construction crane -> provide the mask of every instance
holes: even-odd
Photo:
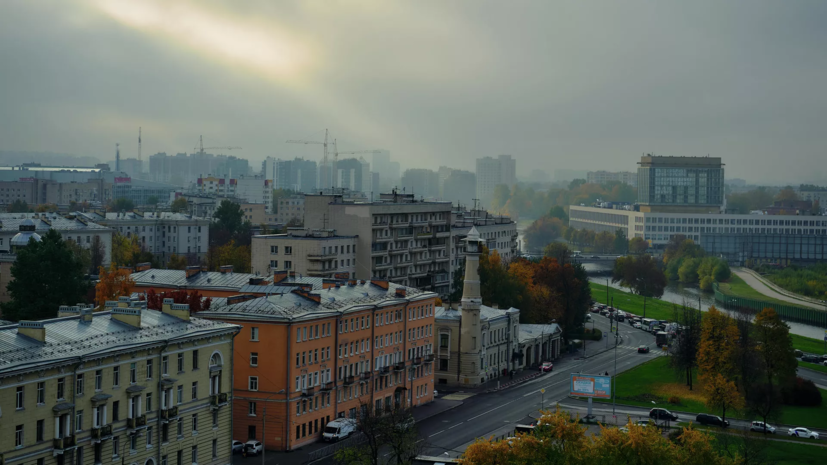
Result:
[[[228,150],[242,149],[241,147],[235,146],[227,146],[205,147],[203,145],[203,136],[199,136],[199,145],[192,150],[198,151],[196,152],[200,154],[204,154],[206,150],[211,150],[215,149]]]
[[[338,152],[338,154],[358,154],[373,153],[382,149],[376,149],[374,150],[366,150],[354,151]]]
[[[286,143],[306,144],[312,144],[323,145],[324,149],[323,160],[323,164],[326,166],[328,163],[328,140],[329,136],[328,129],[325,129],[325,137],[323,142],[318,141],[298,140],[287,140]]]
[[[319,177],[320,181],[324,180],[325,186],[323,187],[330,187],[329,184],[331,184],[333,174],[332,171],[336,168],[331,168],[328,158],[329,133],[328,129],[325,129],[325,137],[323,142],[318,141],[300,140],[287,140],[286,143],[323,145],[323,160],[321,166],[324,170],[324,174],[322,174],[322,170],[320,169]],[[333,143],[335,149],[335,139]]]

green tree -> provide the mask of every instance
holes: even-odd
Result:
[[[783,201],[795,201],[800,200],[797,194],[794,189],[790,186],[786,186],[778,192],[774,200]]]
[[[630,253],[635,254],[642,254],[647,250],[649,245],[647,241],[642,238],[638,237],[634,237],[629,240],[628,250],[629,248]]]
[[[184,270],[188,264],[187,257],[180,255],[172,254],[168,260],[166,268],[176,270]]]
[[[628,240],[625,231],[622,229],[617,229],[614,236],[614,251],[619,254],[623,254],[628,252]]]
[[[552,207],[548,214],[549,217],[554,218],[560,219],[564,224],[568,222],[569,218],[565,211],[563,207],[558,205],[554,205],[556,206]]]
[[[701,259],[689,258],[685,258],[682,262],[678,270],[678,277],[681,283],[692,283],[697,282],[699,278],[698,273],[698,269],[701,263]]]
[[[29,208],[26,202],[20,199],[16,199],[15,201],[7,206],[7,211],[10,213],[24,213],[29,212]]]
[[[134,210],[135,206],[133,201],[129,199],[123,198],[117,198],[110,202],[109,211],[117,212],[126,211],[130,211]]]
[[[558,263],[563,264],[570,263],[571,259],[571,251],[567,245],[561,242],[550,242],[543,250],[543,256],[556,259]]]
[[[231,234],[240,230],[242,226],[244,214],[239,204],[225,199],[221,203],[213,215],[214,221],[218,228],[230,232]]]
[[[720,282],[727,281],[731,276],[731,271],[729,265],[725,261],[721,260],[715,267],[713,271],[713,277],[715,281]]]
[[[756,344],[757,360],[759,369],[763,374],[762,379],[753,380],[756,385],[753,395],[747,400],[750,410],[761,418],[766,423],[780,412],[781,388],[794,380],[796,375],[797,363],[788,326],[780,318],[772,308],[766,308],[756,315],[754,322],[754,339]]]
[[[508,185],[504,184],[499,184],[495,186],[492,196],[490,208],[495,212],[499,212],[505,207],[509,200],[511,196],[511,190]]]
[[[748,214],[752,211],[771,205],[773,200],[773,195],[768,189],[764,187],[759,188],[748,192],[732,194],[727,197],[727,208],[728,212],[744,214]]]
[[[609,232],[605,231],[601,231],[595,235],[594,242],[594,246],[602,253],[606,253],[607,251],[612,249],[616,239],[614,235]]]
[[[447,298],[449,304],[454,303],[460,301],[462,296],[464,283],[465,266],[465,262],[463,259],[458,270],[454,271],[453,277],[451,291]]]
[[[588,182],[584,179],[575,179],[570,182],[568,186],[569,190],[573,190],[577,189],[587,183]]]
[[[171,204],[171,211],[178,213],[184,213],[188,211],[188,203],[186,198],[182,197],[178,197],[178,198],[174,200]]]
[[[10,296],[10,301],[2,304],[4,318],[16,321],[23,319],[38,320],[56,316],[59,306],[85,301],[91,285],[84,278],[85,271],[83,263],[77,258],[56,229],[51,229],[38,241],[30,240],[28,245],[18,251],[16,260],[11,268],[11,280],[6,288]]]
[[[524,237],[527,247],[531,250],[540,250],[549,243],[562,236],[565,227],[560,219],[547,216],[543,216],[535,221],[525,230]]]
[[[637,294],[646,297],[658,297],[662,296],[667,283],[666,277],[660,267],[659,263],[649,255],[642,255],[638,256],[633,256],[619,257],[615,262],[612,274],[612,282],[619,282],[622,286],[627,287]]]

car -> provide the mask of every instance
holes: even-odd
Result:
[[[244,446],[244,450],[247,456],[253,455],[257,455],[262,452],[263,448],[261,442],[254,440],[249,440]]]
[[[679,417],[666,409],[660,408],[655,408],[650,410],[649,417],[653,419],[658,420],[678,421]]]
[[[822,362],[822,365],[827,366],[827,360],[826,360]]]
[[[439,393],[437,392],[439,391],[435,390],[433,392],[433,397],[436,398],[437,398]]]
[[[765,423],[761,421],[753,421],[750,426],[750,431],[759,432],[763,432],[765,431],[771,434],[775,434],[777,429],[773,426]]]
[[[324,428],[322,436],[323,440],[331,442],[347,438],[356,431],[356,423],[353,419],[339,418],[328,423]]]
[[[801,361],[811,363],[815,363],[817,364],[823,362],[822,358],[816,355],[812,354],[805,354],[801,357]]]
[[[637,329],[641,329],[644,327],[638,322],[637,322],[633,324],[633,327]]]
[[[415,426],[415,420],[413,416],[408,416],[400,422],[395,425],[396,428],[401,431],[405,431]]]
[[[598,313],[600,312],[600,308],[598,307],[591,307],[590,310],[593,313]]]
[[[642,345],[638,347],[637,352],[640,353],[649,353],[650,350],[648,346],[644,345]]]
[[[240,441],[236,440],[232,440],[232,453],[234,454],[238,453],[242,453],[245,444]]]
[[[594,255],[590,257],[593,259],[600,259],[601,257],[597,255]]]
[[[639,426],[646,427],[650,425],[651,425],[655,424],[649,420],[644,420],[639,420],[634,423]]]
[[[721,417],[702,413],[702,414],[697,415],[696,420],[698,424],[705,425],[710,425],[723,427],[725,428],[729,426],[729,422],[722,419]]]
[[[788,431],[788,435],[791,436],[806,438],[815,439],[819,439],[819,434],[816,432],[803,427],[797,427],[795,428],[790,428]]]
[[[592,318],[590,314],[586,314],[585,316],[585,320],[589,321],[593,319]]]
[[[540,367],[540,372],[549,372],[553,371],[553,363],[551,362],[544,362]]]

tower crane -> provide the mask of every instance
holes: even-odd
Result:
[[[235,146],[226,146],[204,147],[203,144],[203,136],[199,136],[199,145],[193,149],[198,153],[203,155],[205,152],[205,150],[211,150],[215,149],[228,150],[242,149],[241,147]]]
[[[287,140],[286,143],[309,144],[314,144],[323,145],[324,149],[323,150],[324,155],[323,156],[323,164],[326,166],[328,163],[328,135],[329,137],[328,129],[325,129],[325,138],[323,142],[318,141],[298,140]]]

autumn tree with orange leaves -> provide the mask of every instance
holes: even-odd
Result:
[[[740,334],[735,320],[712,306],[702,320],[701,335],[698,353],[698,360],[699,378],[701,382],[707,406],[716,409],[720,409],[725,421],[727,409],[737,409],[743,407],[743,400],[733,379],[737,372],[735,364]]]
[[[97,309],[101,310],[107,301],[117,300],[120,296],[129,296],[135,284],[131,277],[131,269],[119,269],[113,261],[108,271],[103,267],[99,267],[99,281],[96,285],[95,293]]]

